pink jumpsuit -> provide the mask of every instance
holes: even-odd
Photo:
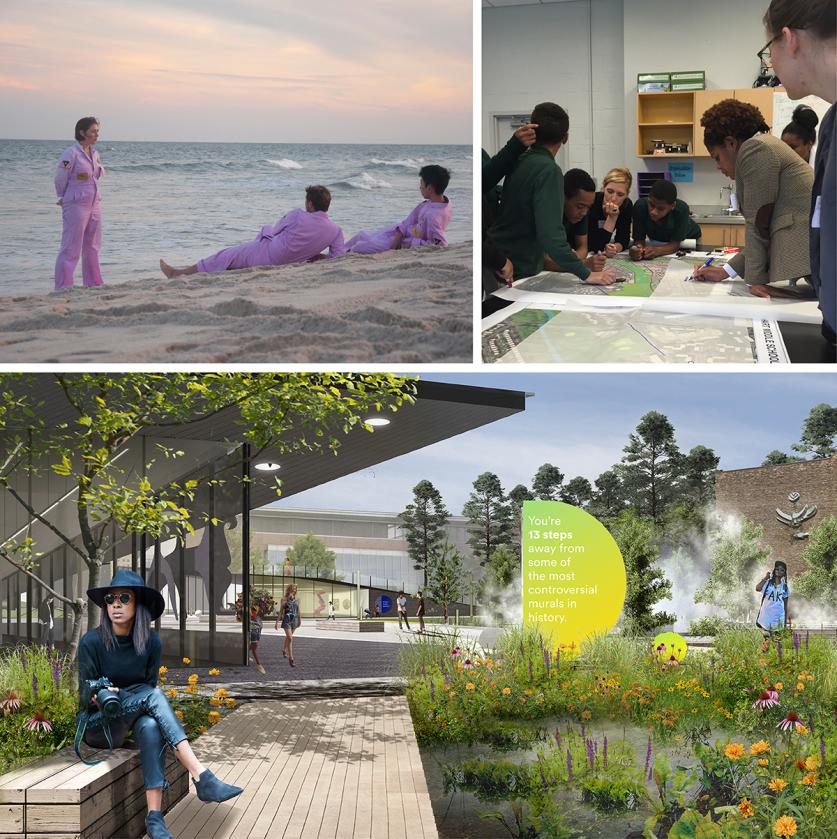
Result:
[[[444,203],[423,201],[398,225],[371,231],[360,231],[345,244],[349,252],[366,254],[379,253],[392,248],[396,232],[400,231],[403,235],[401,247],[406,248],[434,245],[448,245],[444,233],[452,214],[452,204],[446,197]]]
[[[80,144],[76,143],[64,151],[58,162],[54,182],[57,196],[62,200],[63,230],[60,250],[57,258],[55,272],[55,290],[72,287],[74,270],[81,255],[83,282],[85,286],[98,286],[103,283],[99,263],[99,252],[101,245],[101,202],[98,181],[105,172],[97,151],[91,148],[92,159],[85,153]]]
[[[344,255],[346,251],[341,228],[329,218],[325,211],[308,212],[302,209],[296,209],[289,212],[273,225],[264,226],[255,240],[239,245],[229,247],[197,262],[198,272],[216,272],[249,267],[282,265],[308,261],[329,247],[329,257]]]

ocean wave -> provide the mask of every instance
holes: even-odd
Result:
[[[173,170],[194,171],[227,170],[236,166],[236,162],[200,161],[177,162],[169,161],[163,161],[155,163],[129,163],[109,164],[106,159],[104,163],[108,172],[141,172],[145,171],[158,172],[165,172]]]
[[[277,160],[271,159],[266,159],[265,162],[279,167],[285,169],[302,169],[303,167],[301,164],[291,159],[285,158]]]
[[[374,165],[384,166],[399,167],[411,169],[419,169],[425,161],[424,157],[415,159],[411,158],[407,158],[402,160],[385,160],[373,157],[369,162]]]
[[[342,186],[351,188],[368,190],[379,189],[392,189],[392,184],[382,179],[377,178],[363,171],[360,175],[351,177],[337,182],[331,186]]]

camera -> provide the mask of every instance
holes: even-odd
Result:
[[[121,701],[118,694],[108,689],[113,686],[110,680],[106,677],[100,677],[99,679],[86,681],[88,692],[88,704],[95,697],[99,709],[104,716],[111,717],[119,716],[121,712]]]

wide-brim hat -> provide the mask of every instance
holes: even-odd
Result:
[[[93,588],[87,590],[88,597],[101,608],[105,608],[104,596],[112,589],[130,589],[135,592],[136,600],[147,608],[153,621],[159,618],[165,610],[165,601],[161,593],[152,587],[147,586],[140,575],[127,569],[119,568],[108,586]]]

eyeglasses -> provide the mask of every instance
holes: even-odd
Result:
[[[761,50],[757,52],[757,56],[763,64],[770,64],[771,60],[771,46],[777,39],[781,37],[781,34],[771,39]]]
[[[124,605],[130,603],[133,599],[133,595],[127,592],[123,592],[118,595],[119,602]],[[113,605],[117,599],[117,594],[109,593],[104,596],[104,600],[107,605]]]

